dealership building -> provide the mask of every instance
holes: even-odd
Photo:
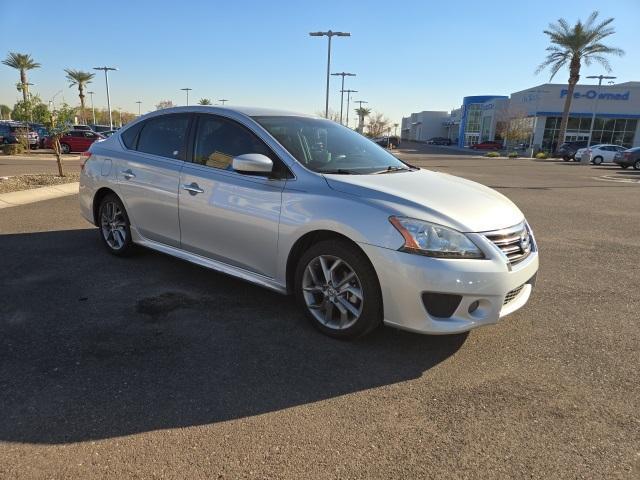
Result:
[[[401,134],[403,139],[413,141],[425,141],[433,137],[447,137],[460,147],[467,147],[479,142],[491,140],[502,141],[509,122],[518,121],[528,129],[528,143],[546,150],[552,150],[564,141],[588,140],[593,113],[596,113],[591,143],[610,143],[628,146],[640,146],[640,82],[626,82],[613,85],[576,85],[565,136],[561,141],[558,137],[561,119],[568,88],[566,84],[544,84],[513,93],[509,96],[491,95],[464,96],[461,108],[449,112],[439,111],[424,111],[402,118]]]

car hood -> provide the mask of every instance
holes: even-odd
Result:
[[[366,199],[383,206],[392,214],[408,216],[448,226],[463,232],[482,232],[500,229],[515,225],[523,221],[524,215],[508,198],[493,189],[472,181],[442,173],[421,169],[416,171],[371,175],[324,175],[331,189]]]

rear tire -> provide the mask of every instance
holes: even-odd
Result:
[[[592,162],[594,165],[598,165],[602,164],[603,160],[603,157],[599,156],[597,156],[593,158]]]
[[[376,272],[367,257],[355,246],[343,240],[336,239],[322,241],[310,247],[299,259],[295,274],[294,287],[296,299],[304,310],[307,317],[318,330],[334,338],[351,339],[365,335],[380,325],[383,318],[382,294]]]
[[[572,159],[568,156],[564,156],[562,157],[563,161],[568,162]]]
[[[69,154],[71,151],[71,149],[69,145],[65,143],[61,143],[60,145],[62,154]]]
[[[131,235],[129,219],[122,201],[114,194],[108,194],[101,199],[98,214],[98,224],[99,234],[103,244],[110,253],[117,256],[126,256],[131,254],[134,246]]]
[[[633,163],[633,168],[636,170],[640,170],[640,160],[636,160],[634,164]]]

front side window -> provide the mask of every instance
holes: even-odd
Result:
[[[137,144],[137,150],[142,152],[169,158],[180,159],[184,159],[185,149],[185,139],[190,116],[188,115],[175,114],[177,115],[162,115],[148,120],[144,124],[140,132]]]
[[[262,126],[300,163],[309,169],[321,173],[357,174],[385,173],[390,171],[409,170],[408,166],[386,151],[386,150],[360,134],[337,123],[322,119],[291,116],[262,116],[253,118]]]
[[[235,156],[251,153],[262,154],[274,159],[267,146],[250,131],[232,121],[212,115],[206,115],[199,118],[195,141],[194,156],[194,163],[225,170],[232,170],[232,161]]]

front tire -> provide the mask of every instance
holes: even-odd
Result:
[[[355,246],[343,240],[324,240],[309,248],[299,260],[295,275],[295,295],[311,323],[322,332],[335,338],[352,339],[367,334],[381,324],[383,316],[382,296],[376,272],[366,256]]]
[[[597,157],[593,158],[592,162],[594,165],[598,165],[602,164],[603,160],[603,157],[599,156],[595,156]]]
[[[60,145],[62,154],[69,154],[71,151],[71,149],[69,145],[65,143],[61,143]]]
[[[108,194],[101,200],[98,213],[98,224],[100,237],[103,244],[111,254],[118,256],[125,256],[130,254],[134,246],[131,238],[130,223],[124,206],[121,200],[114,194]]]
[[[633,163],[633,168],[636,170],[640,170],[640,160],[636,160],[634,164]]]

